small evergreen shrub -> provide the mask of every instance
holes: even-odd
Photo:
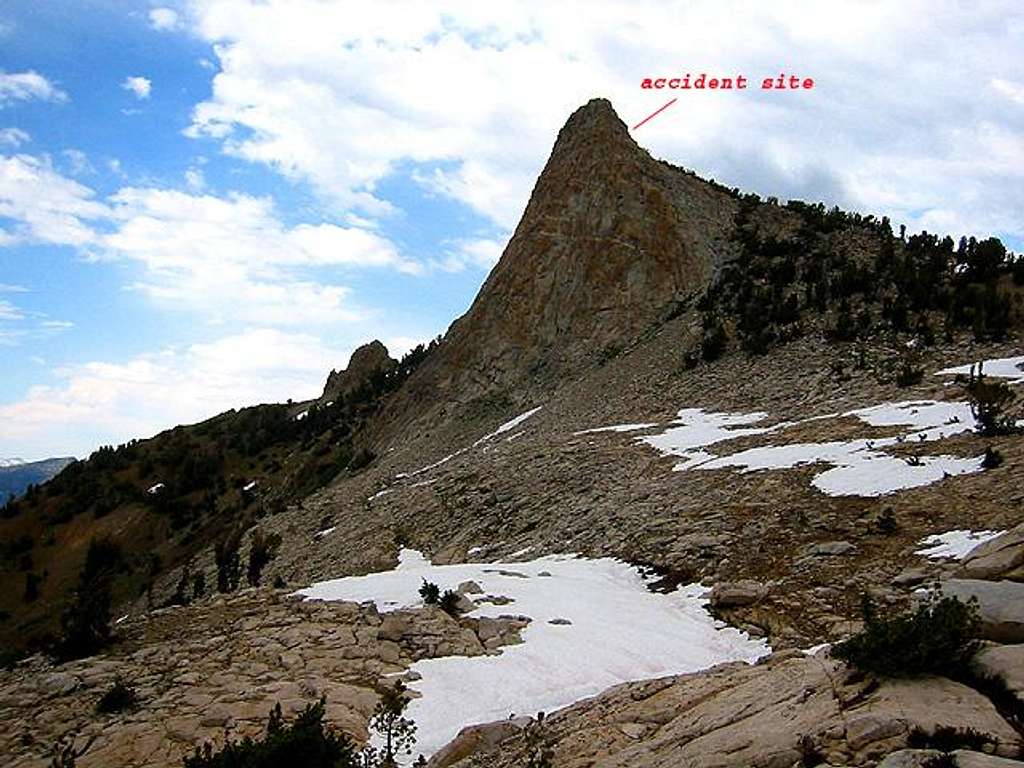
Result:
[[[974,603],[964,603],[953,597],[946,597],[924,603],[914,611],[889,618],[879,618],[870,597],[865,596],[863,602],[864,630],[835,647],[831,654],[857,669],[887,677],[911,677],[933,673],[945,673],[962,668],[977,650],[980,622]]]
[[[453,617],[457,617],[459,613],[458,605],[460,600],[460,595],[456,592],[450,589],[446,589],[440,596],[437,602],[439,608]]]
[[[241,541],[241,533],[236,531],[231,533],[215,545],[215,559],[217,571],[217,588],[220,593],[234,592],[238,587],[241,576],[241,568],[239,552]]]
[[[881,513],[875,522],[875,530],[882,535],[892,535],[898,530],[899,526],[892,508],[887,506]]]
[[[97,703],[96,708],[97,712],[105,714],[116,713],[135,708],[138,702],[137,692],[134,687],[124,682],[121,678],[117,678],[113,684],[101,697]]]
[[[922,768],[958,768],[957,762],[955,756],[949,752],[926,758],[921,764]]]
[[[526,768],[551,768],[554,757],[554,740],[546,725],[544,712],[538,712],[538,716],[527,725],[524,735],[526,749],[525,750],[527,759]]]
[[[898,388],[906,388],[917,384],[922,381],[924,374],[924,370],[916,366],[909,360],[902,360],[896,374],[895,381]]]
[[[424,580],[419,590],[419,594],[423,600],[424,604],[429,605],[437,605],[440,597],[440,589],[437,584]]]
[[[276,555],[282,541],[281,536],[275,533],[265,534],[258,528],[252,531],[247,571],[247,580],[250,586],[259,586],[263,569]]]
[[[996,739],[973,728],[959,728],[948,726],[939,726],[932,732],[926,731],[918,727],[911,730],[908,736],[908,747],[915,749],[933,749],[948,753],[961,749],[983,752],[997,745]]]
[[[981,467],[987,470],[990,469],[994,469],[1002,465],[1004,460],[1001,452],[991,447],[987,447],[981,462]]]
[[[105,537],[91,540],[79,578],[77,588],[61,615],[61,637],[55,650],[58,658],[64,661],[90,656],[101,650],[110,640],[111,632],[112,578],[124,568],[124,557],[120,546],[111,538]]]
[[[1009,411],[1017,396],[1008,384],[999,381],[993,382],[987,381],[982,370],[982,364],[979,362],[976,373],[973,364],[965,389],[969,399],[972,413],[976,423],[976,431],[981,435],[987,437],[1017,433],[1016,418]]]
[[[416,725],[404,716],[409,700],[405,685],[399,680],[394,687],[384,690],[370,721],[371,728],[383,745],[380,749],[370,746],[359,751],[348,735],[335,731],[324,725],[326,698],[308,705],[290,725],[285,723],[279,702],[269,714],[265,736],[260,740],[247,737],[240,742],[228,739],[223,748],[217,752],[209,742],[184,759],[184,768],[280,768],[285,765],[300,768],[397,768],[399,757],[411,755],[415,743]],[[414,765],[426,766],[422,755]]]
[[[285,765],[300,766],[304,768],[361,768],[362,764],[351,740],[347,735],[334,732],[324,726],[325,699],[307,706],[291,724],[284,724],[280,704],[276,705],[268,720],[265,738],[257,741],[249,737],[240,742],[228,740],[220,751],[214,751],[213,745],[206,743],[202,749],[197,748],[194,755],[184,758],[184,768],[278,768]]]

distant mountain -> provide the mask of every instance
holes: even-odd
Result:
[[[24,493],[28,486],[41,484],[50,479],[76,459],[72,457],[61,457],[29,462],[14,458],[0,459],[0,500],[5,500],[11,496],[17,497]]]

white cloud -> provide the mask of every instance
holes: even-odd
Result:
[[[199,192],[205,188],[206,184],[204,175],[202,169],[191,167],[185,171],[184,176],[186,184],[190,191]]]
[[[443,257],[432,262],[433,267],[450,272],[457,272],[472,267],[488,272],[498,261],[508,240],[508,235],[498,238],[479,238],[456,241],[451,249]]]
[[[72,175],[79,175],[95,173],[95,169],[92,165],[86,153],[80,150],[74,149],[67,149],[62,151],[61,155],[66,159]]]
[[[1020,104],[1024,104],[1024,84],[1009,81],[1002,78],[993,78],[990,85],[998,92],[1015,103]]]
[[[29,241],[60,245],[85,246],[95,242],[96,234],[90,221],[110,216],[110,208],[95,199],[93,190],[56,172],[46,159],[24,155],[0,156],[0,216],[16,221],[13,231],[0,230],[0,246]]]
[[[0,321],[20,320],[24,318],[24,314],[14,305],[10,302],[2,299],[0,299]]]
[[[151,93],[152,85],[150,80],[144,77],[138,76],[128,76],[122,83],[121,87],[126,90],[134,94],[137,99],[148,99]]]
[[[20,155],[0,158],[0,215],[16,222],[11,232],[0,231],[0,246],[24,242],[77,246],[88,258],[124,261],[139,275],[130,286],[167,307],[196,314],[212,322],[258,323],[279,326],[348,322],[366,317],[369,311],[353,301],[348,287],[324,281],[318,270],[389,269],[412,274],[422,270],[418,264],[403,258],[389,241],[374,231],[324,222],[283,225],[270,199],[234,194],[225,197],[163,189],[127,187],[100,202],[91,189],[54,171],[45,159]]]
[[[816,79],[815,90],[800,93],[712,92],[680,94],[680,104],[639,130],[636,137],[657,155],[763,194],[819,198],[902,220],[924,221],[930,211],[951,211],[968,230],[986,226],[1020,234],[1024,169],[1005,168],[993,175],[987,156],[963,157],[955,132],[981,140],[991,124],[1020,137],[1024,120],[1013,108],[1017,85],[1000,77],[1024,44],[1024,26],[1006,24],[1017,12],[1009,1],[970,6],[919,1],[897,5],[838,2],[811,7],[793,0],[775,3],[643,1],[575,3],[379,3],[365,6],[355,18],[348,3],[306,0],[194,0],[195,33],[214,46],[220,63],[211,98],[195,107],[190,135],[220,140],[224,152],[275,168],[289,178],[309,181],[326,199],[376,216],[388,209],[377,188],[388,175],[415,167],[415,179],[485,215],[503,230],[513,228],[556,133],[570,111],[596,94],[610,97],[629,125],[668,99],[639,90],[641,77],[707,71],[761,78],[783,70]]]
[[[376,267],[415,273],[419,266],[400,257],[390,242],[372,232],[325,223],[286,227],[278,220],[269,199],[236,194],[226,198],[164,190],[124,188],[109,200],[116,229],[98,240],[104,256],[131,260],[144,266],[144,277],[134,287],[161,302],[179,309],[190,309],[219,322],[233,320],[281,325],[318,324],[356,320],[366,313],[351,303],[348,288],[302,277],[305,270],[321,267],[361,268]]]
[[[191,423],[229,409],[264,402],[307,399],[319,394],[327,371],[344,365],[352,348],[329,346],[313,335],[288,333],[262,328],[256,328],[183,348],[168,348],[118,363],[92,362],[59,370],[56,384],[33,387],[23,399],[0,407],[0,448],[33,457],[60,454],[86,455],[101,443],[119,443],[131,438],[147,436],[181,423]]]
[[[7,146],[16,148],[31,140],[30,135],[25,131],[15,127],[0,129],[0,146]]]
[[[0,70],[0,109],[15,101],[24,101],[36,99],[45,101],[60,102],[67,100],[67,94],[53,85],[47,78],[34,71],[29,71],[18,73],[6,73]]]
[[[161,31],[172,31],[181,27],[181,21],[179,15],[175,10],[165,7],[158,7],[150,10],[149,15],[150,26],[154,29]]]

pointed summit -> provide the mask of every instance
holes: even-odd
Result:
[[[562,128],[517,229],[469,311],[452,326],[444,342],[417,377],[428,387],[447,391],[452,399],[466,400],[492,389],[512,386],[521,381],[537,382],[591,364],[634,341],[682,300],[703,290],[723,258],[736,204],[729,192],[653,158],[636,144],[607,99],[594,99],[575,111]]]

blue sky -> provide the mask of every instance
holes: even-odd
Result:
[[[950,235],[997,233],[1019,250],[1024,236],[1024,74],[1021,63],[1024,23],[1013,3],[978,3],[969,13],[956,3],[830,4],[826,10],[796,3],[588,3],[585,15],[576,4],[450,2],[373,4],[311,0],[194,0],[159,3],[84,0],[0,5],[0,371],[0,457],[77,454],[253,402],[311,397],[358,343],[380,337],[396,354],[443,331],[468,306],[514,227],[561,124],[573,109],[593,96],[608,96],[630,125],[668,100],[637,87],[642,77],[706,72],[759,78],[782,70],[816,78],[812,93],[690,94],[635,134],[655,154],[732,185],[785,198],[820,199]]]

